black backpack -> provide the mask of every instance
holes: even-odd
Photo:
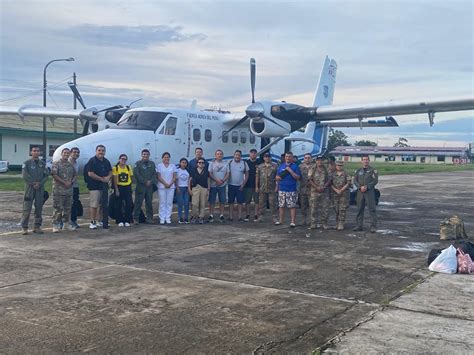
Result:
[[[89,160],[85,165],[83,171],[83,175],[84,181],[88,187],[91,181],[91,179],[88,174],[89,166],[89,164],[92,164],[92,160]]]

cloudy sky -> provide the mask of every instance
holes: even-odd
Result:
[[[420,98],[437,98],[474,95],[473,59],[473,2],[469,0],[439,1],[275,1],[166,1],[18,0],[2,0],[0,4],[0,105],[42,104],[42,74],[44,65],[51,59],[74,57],[76,62],[53,63],[48,69],[49,94],[48,106],[71,107],[72,98],[66,83],[74,70],[77,74],[79,88],[86,104],[126,104],[138,98],[143,98],[139,105],[188,107],[195,98],[200,108],[219,107],[241,112],[250,101],[249,58],[254,56],[257,61],[256,99],[279,99],[310,106],[322,63],[327,54],[339,63],[334,104],[346,104]],[[370,139],[382,145],[392,145],[400,136],[408,138],[410,145],[459,146],[474,141],[474,116],[472,112],[438,113],[431,129],[424,115],[397,117],[400,128],[374,129],[369,130],[345,129],[351,140]]]

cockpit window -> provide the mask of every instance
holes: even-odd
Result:
[[[159,134],[170,135],[175,135],[176,131],[177,122],[177,118],[175,117],[170,117],[160,131]]]
[[[117,127],[112,128],[121,129],[149,130],[155,132],[164,120],[170,113],[168,112],[156,112],[138,111],[133,112],[129,112],[125,113],[117,124]]]

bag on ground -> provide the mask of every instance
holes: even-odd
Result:
[[[453,274],[457,272],[457,261],[456,250],[452,245],[447,248],[442,250],[441,254],[429,265],[429,270],[435,272],[445,273],[449,274]]]
[[[441,253],[442,249],[441,249],[436,248],[431,250],[428,256],[427,263],[428,267]]]
[[[459,248],[457,250],[457,255],[458,273],[463,274],[469,274],[473,272],[474,270],[474,265],[472,260],[469,254],[465,253],[464,252],[464,251]]]

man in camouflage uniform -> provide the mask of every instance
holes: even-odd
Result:
[[[367,204],[371,218],[370,232],[375,234],[377,225],[375,194],[375,186],[378,182],[378,171],[369,165],[370,160],[368,156],[362,156],[362,167],[355,171],[354,184],[357,189],[357,226],[352,230],[357,231],[363,231],[363,221],[365,205]]]
[[[277,221],[276,198],[276,179],[277,165],[271,161],[271,155],[268,153],[264,153],[264,163],[258,165],[256,171],[256,191],[259,195],[259,216],[258,221],[261,221],[265,211],[265,207],[267,199],[268,198],[269,203],[271,211],[273,222]]]
[[[313,168],[312,158],[310,153],[305,153],[303,161],[299,166],[301,174],[300,182],[300,188],[299,195],[302,218],[303,226],[307,223],[308,219],[309,203],[311,192],[311,187],[310,183],[308,179],[310,169]]]
[[[343,230],[346,216],[346,210],[348,206],[349,200],[349,192],[348,188],[350,184],[350,177],[343,168],[343,161],[338,161],[336,164],[336,169],[333,173],[331,183],[332,196],[336,212],[336,216],[337,230]]]
[[[61,223],[65,226],[69,222],[72,203],[72,197],[73,191],[72,187],[74,182],[77,178],[75,168],[69,161],[70,150],[68,148],[64,148],[61,152],[61,159],[52,164],[51,174],[53,177],[53,233],[59,232]],[[77,229],[73,225],[69,224],[67,228],[69,230],[73,230]]]
[[[22,167],[22,173],[25,184],[25,191],[23,205],[22,220],[21,218],[22,234],[24,235],[28,234],[28,227],[33,201],[35,206],[35,219],[33,233],[42,234],[43,232],[41,228],[42,222],[42,212],[44,193],[44,185],[48,179],[49,173],[45,163],[39,159],[40,153],[40,148],[36,146],[31,148],[31,159],[25,161]]]
[[[157,182],[156,169],[155,163],[149,159],[150,157],[150,153],[148,149],[143,149],[141,153],[142,160],[136,162],[133,172],[136,180],[135,201],[133,216],[135,225],[139,224],[139,216],[143,201],[145,198],[146,214],[146,223],[153,224],[153,208],[152,204],[153,196],[153,185]]]
[[[316,166],[309,170],[309,179],[311,187],[310,207],[311,211],[311,226],[307,229],[313,229],[317,228],[318,212],[321,216],[321,226],[324,230],[328,229],[327,221],[328,219],[327,210],[328,196],[327,189],[330,183],[327,171],[323,164],[322,157],[318,155],[316,162]]]

